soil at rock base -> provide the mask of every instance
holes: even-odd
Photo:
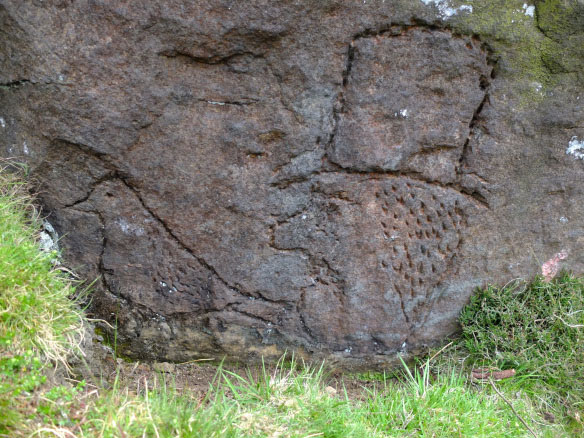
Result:
[[[88,389],[105,387],[109,388],[115,383],[121,388],[126,388],[132,393],[140,393],[145,387],[152,388],[168,385],[178,392],[199,401],[203,400],[212,386],[216,388],[221,379],[220,370],[229,371],[245,378],[250,378],[256,381],[261,380],[264,372],[271,376],[277,375],[282,371],[267,363],[264,369],[259,365],[249,365],[230,363],[220,363],[214,358],[198,360],[186,363],[150,362],[133,361],[121,358],[116,358],[113,349],[102,343],[94,336],[90,344],[85,342],[85,359],[75,361],[73,372],[75,379],[84,379],[88,384]],[[325,367],[322,385],[334,388],[339,396],[343,397],[345,392],[350,399],[362,399],[367,395],[363,388],[372,389],[380,384],[374,380],[370,380]],[[59,372],[50,379],[54,383],[62,383],[68,380],[64,372]]]

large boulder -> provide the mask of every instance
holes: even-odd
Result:
[[[119,349],[129,356],[172,361],[224,356],[245,361],[276,358],[287,350],[308,358],[325,358],[346,367],[386,365],[394,360],[397,352],[414,353],[456,331],[458,313],[476,287],[536,275],[545,261],[564,251],[563,267],[584,273],[584,6],[580,0],[545,0],[531,4],[514,1],[407,0],[206,1],[0,0],[0,155],[28,163],[47,218],[60,235],[68,265],[94,283],[91,308],[95,316],[118,324]]]

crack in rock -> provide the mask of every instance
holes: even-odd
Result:
[[[195,70],[211,75],[232,74],[229,68],[217,67],[242,56],[263,60],[260,67],[271,83],[264,88],[246,84],[233,98],[218,98],[213,87],[203,88],[198,96],[173,84],[174,77],[163,83],[164,93],[182,95],[158,112],[165,116],[150,123],[119,157],[62,139],[53,155],[67,145],[101,162],[103,169],[78,182],[80,189],[58,199],[57,209],[83,209],[93,202],[104,230],[99,265],[105,290],[117,292],[130,281],[117,278],[137,272],[149,277],[140,287],[118,294],[142,311],[131,331],[137,333],[157,325],[147,321],[149,312],[176,322],[166,322],[175,337],[182,317],[187,327],[210,331],[215,346],[229,354],[230,329],[266,344],[333,352],[352,357],[401,351],[415,341],[415,333],[431,312],[444,279],[455,271],[470,213],[489,209],[488,182],[471,172],[473,138],[482,128],[482,111],[489,103],[491,67],[485,49],[476,38],[462,36],[433,25],[387,25],[355,34],[346,49],[346,58],[339,64],[332,94],[325,86],[320,99],[308,100],[320,115],[325,107],[327,124],[304,120],[295,100],[286,98],[288,78],[279,73],[264,55],[242,49],[225,55],[202,57],[180,50],[160,51],[154,62],[181,67],[180,80]],[[152,259],[165,259],[162,267],[135,260],[128,270],[111,269],[124,254],[131,258],[135,249],[144,257],[149,246],[133,241],[154,239]],[[172,166],[167,149],[177,142],[187,169]],[[113,201],[136,204],[116,218],[106,210]],[[175,187],[184,187],[184,193],[172,193],[168,202],[174,209],[161,208],[157,197]],[[225,252],[231,243],[242,243],[233,254],[222,254],[209,263],[209,248]],[[97,200],[110,183],[124,193]],[[288,296],[275,294],[272,288],[289,282]],[[152,151],[152,163],[139,163],[141,150]],[[180,272],[201,265],[195,281]],[[272,104],[283,114],[270,114],[264,109]],[[181,133],[178,125],[192,123],[193,129]],[[300,126],[311,135],[297,135],[292,128]],[[247,107],[240,111],[206,107]],[[211,227],[225,227],[227,238]],[[237,197],[253,199],[243,206]],[[208,172],[205,166],[217,166],[217,172]],[[169,133],[160,144],[152,140]],[[119,233],[122,244],[109,237]],[[316,144],[302,144],[317,137]],[[87,171],[77,163],[80,175]],[[400,77],[413,75],[408,83]],[[426,119],[435,120],[428,129]],[[142,186],[138,174],[147,179]]]

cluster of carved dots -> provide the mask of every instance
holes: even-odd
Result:
[[[449,263],[457,251],[460,241],[460,230],[465,224],[465,219],[457,196],[440,196],[441,189],[425,185],[397,179],[374,193],[381,208],[381,231],[386,242],[386,254],[381,263],[382,267],[387,270],[393,280],[395,290],[402,296],[408,294],[412,297],[424,294],[437,283],[442,274],[449,268]]]

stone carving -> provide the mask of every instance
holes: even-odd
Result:
[[[45,2],[4,1],[0,6],[0,18],[7,42],[0,50],[0,154],[28,162],[49,222],[57,229],[67,263],[90,281],[96,277],[91,312],[119,325],[120,349],[130,356],[168,361],[223,356],[246,361],[277,358],[287,349],[307,358],[325,358],[344,367],[383,366],[394,361],[396,352],[413,353],[455,331],[457,315],[475,287],[539,273],[542,261],[565,249],[564,267],[582,271],[583,163],[566,152],[571,139],[584,137],[584,92],[578,71],[579,48],[553,34],[565,55],[529,74],[518,68],[532,58],[518,51],[550,40],[545,8],[518,18],[525,25],[520,38],[486,25],[488,4],[445,12],[423,2],[244,2],[170,2],[162,9],[157,2]],[[546,76],[554,79],[544,85],[533,78]]]

